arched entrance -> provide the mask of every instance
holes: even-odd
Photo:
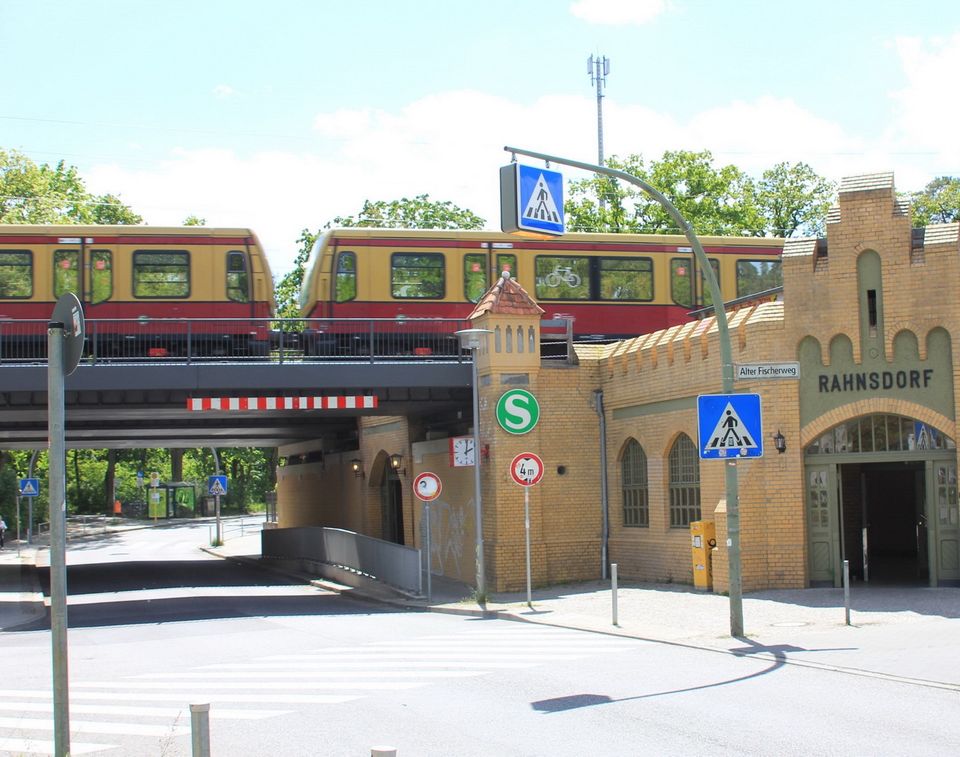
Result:
[[[872,583],[935,586],[960,582],[960,524],[958,520],[957,462],[955,441],[927,424],[908,417],[889,414],[873,414],[846,421],[821,435],[805,449],[805,477],[810,583],[840,585],[843,559],[849,561],[851,578]]]
[[[380,491],[381,513],[381,539],[399,544],[404,544],[404,532],[402,498],[402,485],[398,474],[387,465],[384,470]]]

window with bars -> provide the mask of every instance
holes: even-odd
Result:
[[[621,460],[623,512],[623,526],[628,527],[649,527],[649,519],[647,469],[647,462],[645,454],[639,443],[635,439],[630,439],[625,447]]]
[[[669,454],[670,526],[682,528],[689,526],[690,522],[699,520],[701,516],[699,461],[696,447],[687,434],[681,434],[675,442]]]

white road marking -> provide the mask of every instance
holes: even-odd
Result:
[[[19,755],[28,755],[36,754],[51,755],[55,753],[54,741],[20,738],[0,737],[0,753],[8,752]],[[71,739],[70,750],[71,755],[89,754],[118,748],[118,745],[77,742]]]
[[[87,721],[71,719],[69,723],[71,734],[80,733],[98,733],[120,735],[165,736],[173,735],[178,736],[190,733],[190,726],[184,727],[172,725],[155,725],[102,721]],[[45,719],[16,718],[0,717],[0,727],[22,730],[53,730],[54,726],[53,718]]]
[[[177,718],[178,717],[190,717],[189,705],[185,704],[182,708],[172,707],[158,707],[105,704],[88,704],[70,703],[70,714],[132,715],[136,716]],[[239,709],[228,709],[213,706],[210,711],[210,719],[237,720],[247,720],[262,719],[280,715],[289,714],[289,710]],[[0,701],[0,711],[29,712],[49,712],[50,704],[44,702]]]

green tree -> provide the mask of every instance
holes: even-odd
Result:
[[[206,226],[206,219],[198,216],[194,214],[190,214],[192,215],[187,216],[182,223],[183,226]]]
[[[142,224],[142,218],[112,194],[96,195],[89,192],[76,167],[67,166],[63,160],[52,166],[45,164],[38,165],[18,151],[0,150],[0,223],[23,223]]]
[[[715,167],[711,152],[667,151],[661,159],[647,164],[641,156],[634,154],[623,159],[611,157],[607,165],[638,177],[663,193],[692,225],[699,235],[789,236],[798,233],[818,233],[822,231],[834,187],[803,163],[794,165],[782,163],[764,172],[758,182],[733,165]],[[574,230],[639,233],[681,233],[664,208],[640,189],[608,176],[596,176],[571,183],[570,195],[565,205],[568,227]]]
[[[760,236],[763,232],[762,218],[756,203],[754,182],[744,172],[732,165],[715,168],[711,152],[666,151],[660,160],[651,162],[648,167],[640,155],[630,155],[624,160],[612,156],[606,164],[640,178],[663,193],[700,234]],[[662,206],[637,187],[606,176],[598,176],[571,183],[570,196],[565,205],[569,226],[576,230],[640,233],[680,233],[677,225]],[[604,199],[605,208],[600,208],[599,197]]]
[[[796,235],[811,236],[822,236],[826,218],[835,189],[835,185],[814,172],[810,166],[803,162],[795,164],[780,163],[764,172],[757,188],[757,203],[764,222],[764,232],[774,236],[790,237]]]
[[[923,227],[931,224],[950,223],[960,220],[960,178],[956,177],[942,176],[934,179],[925,186],[923,190],[913,193],[909,197],[912,208],[912,222],[914,227]]]
[[[431,201],[428,194],[422,194],[415,197],[389,201],[366,201],[357,216],[337,216],[323,228],[346,227],[372,227],[418,229],[482,229],[486,221],[469,210],[463,209],[448,201]]]
[[[283,318],[296,318],[300,317],[299,304],[299,296],[305,273],[305,269],[311,249],[315,243],[319,233],[313,233],[304,227],[297,242],[300,246],[294,261],[294,268],[275,283],[275,298],[277,305],[277,316]]]

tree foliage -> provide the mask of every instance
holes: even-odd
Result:
[[[326,224],[323,228],[348,227],[366,227],[420,229],[482,229],[486,221],[469,210],[462,209],[449,201],[431,201],[428,194],[422,194],[415,197],[389,201],[366,201],[357,216],[338,216]]]
[[[68,166],[61,160],[54,166],[43,164],[38,165],[18,151],[0,150],[0,222],[30,224],[61,223],[96,224],[139,224],[144,220],[113,194],[95,195],[89,192],[76,167]]]
[[[275,297],[277,305],[277,316],[283,318],[296,318],[300,316],[299,305],[299,296],[305,273],[305,268],[311,250],[319,235],[304,227],[298,240],[299,248],[294,261],[294,268],[280,279],[275,285]]]
[[[799,233],[816,233],[822,229],[833,188],[831,184],[817,175],[805,164],[780,164],[768,170],[758,182],[733,165],[715,167],[711,152],[666,151],[660,159],[647,163],[641,155],[632,154],[623,159],[611,156],[606,165],[635,176],[654,187],[668,198],[699,235],[790,236]],[[569,197],[565,205],[568,227],[574,230],[625,233],[682,233],[677,225],[660,204],[634,185],[606,176],[599,175],[571,183]]]
[[[936,178],[927,184],[923,190],[913,193],[909,196],[912,210],[912,222],[915,227],[923,227],[931,224],[948,223],[960,221],[960,178],[956,177],[942,176]]]

